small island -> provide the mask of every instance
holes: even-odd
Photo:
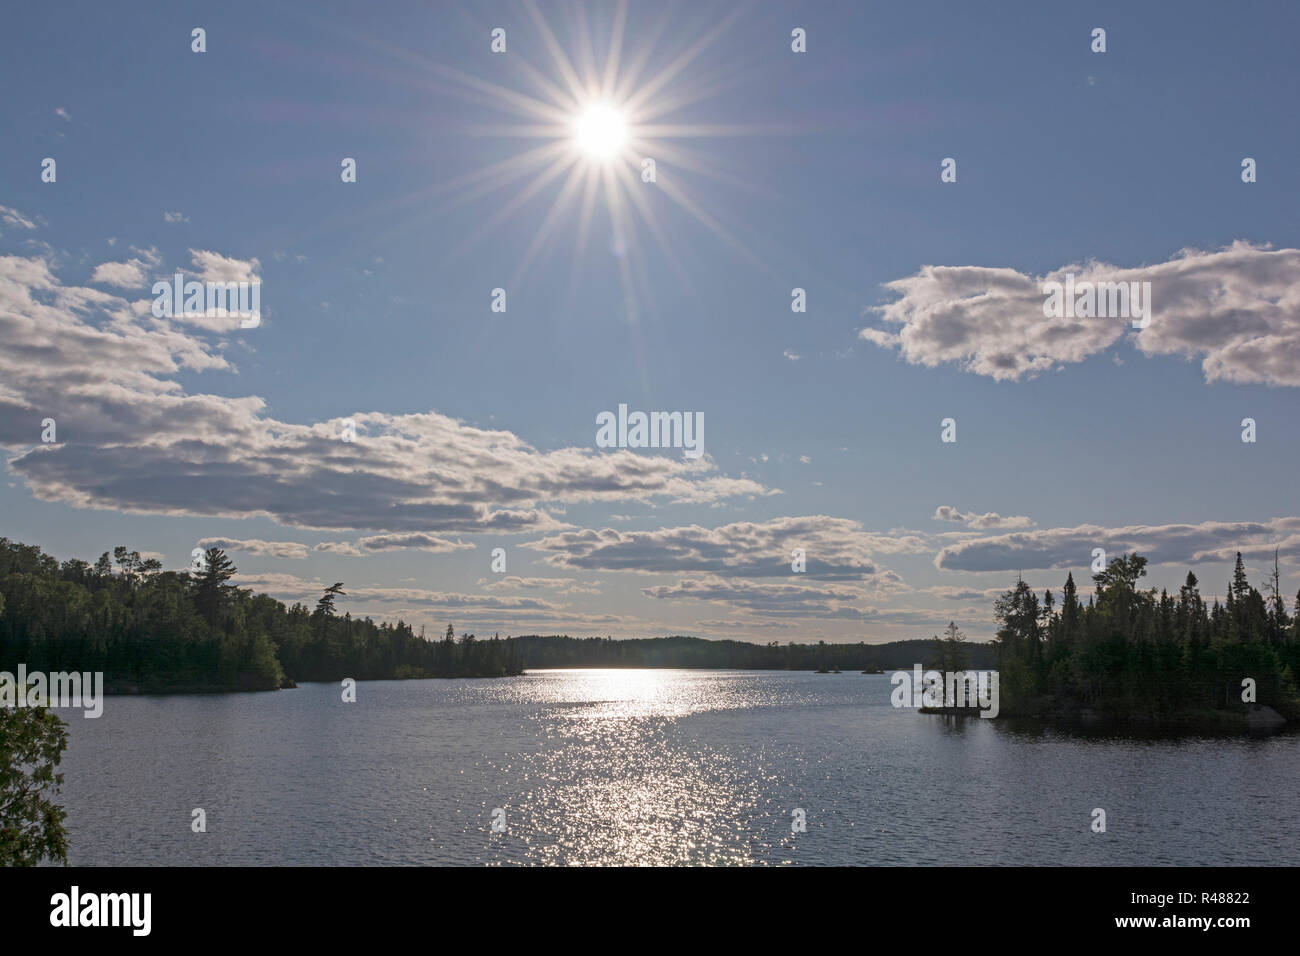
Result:
[[[1190,570],[1177,595],[1138,587],[1148,560],[1135,552],[1112,559],[1103,571],[1093,575],[1094,596],[1081,604],[1072,574],[1067,576],[1058,608],[1050,589],[1041,598],[1021,579],[993,605],[1000,626],[996,636],[1001,718],[1033,718],[1059,725],[1167,732],[1274,732],[1300,723],[1295,675],[1300,665],[1300,595],[1296,595],[1295,615],[1287,614],[1276,559],[1264,593],[1249,584],[1240,552],[1222,604],[1217,598],[1208,607]],[[946,667],[953,667],[951,649],[942,655]]]

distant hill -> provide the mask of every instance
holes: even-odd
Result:
[[[638,667],[789,670],[839,669],[844,670],[909,669],[917,663],[926,665],[936,656],[934,639],[917,639],[878,644],[800,644],[760,644],[731,640],[711,640],[687,636],[614,640],[610,638],[526,635],[515,638],[525,668]],[[995,651],[991,644],[967,643],[969,668],[986,669],[995,667]]]

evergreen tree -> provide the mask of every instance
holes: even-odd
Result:
[[[346,596],[343,582],[337,582],[324,590],[322,597],[318,601],[313,615],[327,617],[332,617],[336,615],[335,600],[337,596]]]
[[[1069,572],[1063,590],[1062,607],[1060,616],[1062,639],[1068,644],[1074,643],[1079,637],[1082,608],[1077,598],[1077,588],[1073,578],[1072,572]]]
[[[215,625],[219,615],[227,603],[228,592],[233,589],[225,583],[237,573],[237,569],[222,549],[213,547],[206,550],[204,558],[204,566],[194,579],[195,600],[200,613],[210,625]]]
[[[965,636],[954,622],[950,622],[942,637],[937,636],[933,637],[935,661],[934,668],[944,675],[965,671],[968,665],[968,656]]]

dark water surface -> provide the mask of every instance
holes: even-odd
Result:
[[[277,693],[109,698],[97,721],[66,713],[70,742],[63,768],[73,864],[416,864],[582,863],[889,864],[1300,864],[1300,738],[1144,740],[1016,731],[990,720],[954,721],[891,708],[889,679],[883,675],[663,670],[536,671],[503,680],[359,682],[356,703],[343,703],[338,684],[311,684]],[[207,833],[191,832],[191,810],[206,810]],[[1092,810],[1107,813],[1107,833],[1091,833]],[[807,832],[791,833],[793,809],[805,810]],[[504,810],[505,833],[492,833],[493,810]]]

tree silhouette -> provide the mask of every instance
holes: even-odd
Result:
[[[222,549],[214,547],[206,550],[204,558],[204,566],[194,579],[195,601],[200,613],[210,625],[215,625],[221,612],[227,601],[228,592],[233,589],[225,583],[237,573],[237,569]]]
[[[337,582],[325,589],[322,596],[317,603],[314,614],[319,616],[332,617],[337,613],[334,604],[336,596],[346,596],[343,582]]]

